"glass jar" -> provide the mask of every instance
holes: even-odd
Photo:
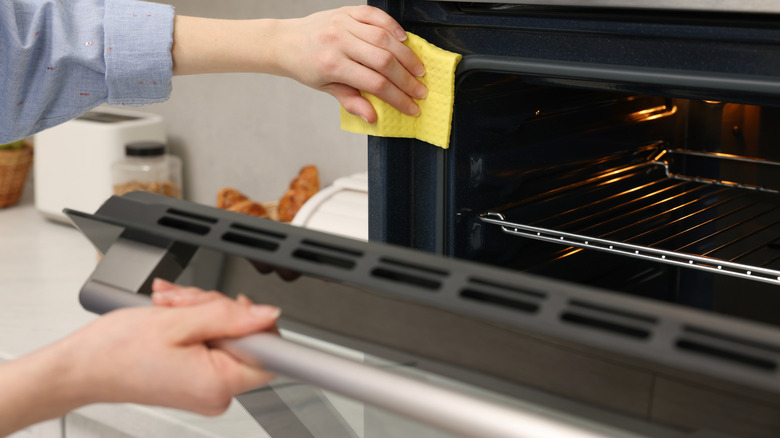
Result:
[[[182,166],[180,158],[166,153],[166,145],[160,142],[144,141],[130,143],[125,146],[125,158],[112,164],[111,174],[112,174],[113,191],[115,195],[121,195],[128,192],[140,190],[159,194],[181,199],[182,195],[181,185],[182,181]]]

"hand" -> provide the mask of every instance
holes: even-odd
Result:
[[[202,293],[194,288],[188,288],[193,298],[173,308],[155,306],[122,309],[108,313],[64,339],[20,358],[0,364],[0,436],[47,419],[59,417],[74,409],[91,403],[108,402],[129,402],[183,409],[206,415],[215,415],[226,411],[233,396],[264,384],[274,377],[263,370],[244,364],[222,350],[208,347],[211,341],[225,338],[238,337],[261,331],[273,331],[280,309],[270,306],[254,305],[245,297],[235,301],[217,292]],[[156,289],[175,289],[166,282],[156,282]]]
[[[227,296],[217,291],[208,291],[195,287],[191,287],[181,286],[159,278],[155,278],[152,284],[152,292],[151,296],[152,302],[155,306],[168,307],[187,307],[220,300],[230,300]],[[252,306],[251,300],[244,295],[239,295],[235,301],[245,306]]]
[[[425,74],[425,67],[413,51],[402,43],[406,38],[406,34],[398,23],[382,10],[368,6],[354,6],[316,13],[304,18],[280,21],[278,28],[279,63],[285,74],[312,88],[324,91],[334,96],[348,112],[361,116],[369,123],[376,123],[377,115],[371,104],[361,96],[358,89],[375,95],[400,111],[410,115],[419,115],[419,108],[412,98],[420,99],[427,96],[427,89],[415,76],[420,77]]]
[[[361,96],[358,89],[375,95],[403,113],[417,116],[420,107],[412,100],[427,97],[427,87],[416,78],[425,75],[424,63],[402,42],[407,36],[398,23],[382,10],[365,5],[330,10],[295,19],[226,20],[181,16],[175,16],[172,51],[173,73],[177,75],[234,72],[268,73],[292,78],[315,89],[327,92],[337,98],[347,111],[360,116],[370,123],[376,123],[377,115],[370,102]]]
[[[210,299],[191,303],[190,307],[166,308],[157,307],[125,309],[109,313],[69,338],[82,362],[83,369],[90,373],[91,399],[108,402],[132,402],[172,407],[209,415],[214,415],[224,412],[233,396],[264,384],[274,377],[265,371],[244,364],[222,350],[209,348],[209,341],[224,338],[239,337],[252,333],[272,329],[279,314],[279,308],[255,305],[248,300],[234,301],[215,291],[202,295]]]

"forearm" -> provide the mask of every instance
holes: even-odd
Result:
[[[170,96],[171,68],[170,52],[174,9],[169,5],[131,0],[83,0],[75,1],[41,0],[13,0],[0,2],[0,90],[0,144],[13,141],[74,118],[97,105],[108,102],[113,105],[137,105],[161,102]]]
[[[178,16],[174,18],[174,25],[172,55],[174,75],[183,75],[209,73],[244,72],[280,74],[276,60],[274,39],[280,20],[270,19],[244,20],[228,20]]]
[[[0,436],[5,436],[13,432],[43,421],[59,417],[74,409],[87,404],[86,395],[83,391],[88,386],[79,384],[79,372],[70,359],[71,357],[64,343],[60,341],[21,358],[0,364]]]

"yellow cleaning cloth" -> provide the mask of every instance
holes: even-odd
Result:
[[[454,85],[455,69],[462,56],[442,49],[407,31],[408,38],[404,43],[424,62],[426,74],[420,80],[428,87],[428,96],[424,99],[415,100],[420,109],[420,114],[416,117],[402,113],[375,96],[367,93],[362,93],[372,104],[379,116],[374,126],[366,122],[360,117],[350,114],[341,107],[341,129],[352,132],[377,136],[415,138],[446,149],[449,145],[454,98]]]

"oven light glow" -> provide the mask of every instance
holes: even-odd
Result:
[[[632,113],[627,118],[632,121],[637,122],[642,122],[649,121],[673,115],[677,112],[677,106],[668,106],[664,105],[664,106],[649,108]]]

